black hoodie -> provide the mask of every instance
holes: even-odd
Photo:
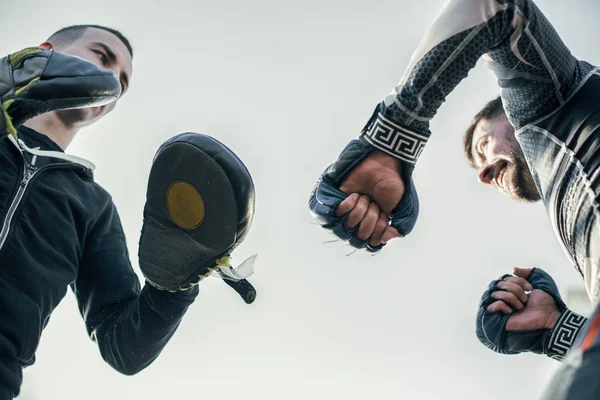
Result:
[[[147,284],[142,288],[131,266],[121,223],[111,196],[93,180],[91,163],[66,154],[48,137],[24,127],[19,129],[19,143],[10,137],[0,141],[0,398],[18,395],[22,381],[22,368],[34,363],[36,350],[41,334],[54,308],[58,305],[70,286],[75,294],[89,335],[98,345],[103,359],[121,373],[130,375],[141,371],[157,357],[177,328],[185,312],[198,294],[197,286],[185,292],[173,293],[160,291]]]

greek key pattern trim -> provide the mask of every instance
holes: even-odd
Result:
[[[561,361],[566,353],[567,353],[575,341],[587,318],[577,314],[569,310],[562,313],[550,337],[546,353],[550,358]]]
[[[429,136],[421,133],[417,133],[406,129],[391,121],[379,113],[377,117],[369,129],[365,132],[364,136],[367,141],[375,147],[384,152],[397,158],[412,164],[416,163],[426,144]]]

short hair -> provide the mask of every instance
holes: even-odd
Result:
[[[91,24],[84,24],[82,25],[74,25],[62,28],[51,35],[48,40],[59,46],[69,44],[74,42],[83,36],[84,33],[90,28],[94,28],[110,32],[119,38],[127,48],[132,58],[133,58],[133,50],[129,41],[122,33],[115,29],[104,26]]]
[[[475,161],[471,150],[474,132],[477,125],[481,120],[490,120],[505,113],[501,97],[499,96],[492,100],[485,105],[483,109],[476,114],[467,130],[463,138],[463,148],[468,161],[471,166],[475,167]]]

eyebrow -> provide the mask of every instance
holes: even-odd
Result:
[[[485,123],[486,119],[484,118],[479,121],[476,126],[471,137],[471,141],[469,151],[472,161],[471,165],[476,169],[480,168],[479,160],[478,159],[480,155],[477,145],[483,138],[489,134],[489,130],[486,125],[482,126],[482,122]],[[476,132],[478,125],[484,134],[476,138]]]
[[[117,57],[114,52],[110,49],[110,47],[105,44],[101,42],[94,42],[93,44],[103,48],[104,50],[107,54],[112,63],[117,63]],[[129,79],[126,73],[122,72],[120,76],[120,79],[122,79],[124,83],[125,88],[123,88],[123,90],[128,88],[129,84]]]
[[[471,156],[472,164],[473,167],[476,168],[478,167],[478,163],[477,160],[478,154],[476,150],[476,144],[477,142],[473,140],[471,140],[471,144],[469,150]]]
[[[468,154],[467,158],[469,164],[472,168],[479,169],[479,165],[478,160],[479,155],[477,150],[476,147],[477,142],[473,136],[475,135],[471,135],[470,142],[468,148]],[[480,138],[476,140],[481,140],[481,138]]]
[[[93,44],[103,48],[107,54],[112,63],[116,63],[117,61],[117,57],[114,52],[110,49],[110,47],[103,43],[99,42],[94,42]]]

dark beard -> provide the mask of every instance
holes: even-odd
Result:
[[[508,183],[511,189],[511,195],[516,201],[531,203],[539,201],[541,198],[536,186],[534,180],[524,156],[519,148],[513,155],[512,160],[510,179]]]

